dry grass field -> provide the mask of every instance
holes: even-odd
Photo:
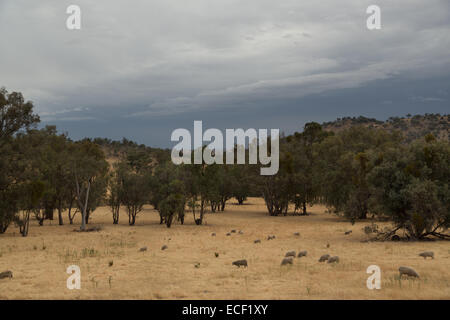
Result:
[[[327,214],[322,206],[312,207],[310,216],[268,217],[262,200],[253,198],[243,207],[230,202],[225,212],[206,215],[206,225],[195,226],[190,212],[184,226],[177,223],[169,229],[159,223],[159,217],[153,209],[147,208],[138,217],[136,226],[128,227],[126,212],[122,210],[120,225],[113,225],[109,208],[100,208],[92,216],[91,225],[103,224],[104,228],[101,232],[78,233],[72,231],[80,225],[57,225],[57,220],[45,222],[45,226],[39,228],[33,220],[28,237],[22,238],[15,227],[11,227],[6,234],[0,236],[0,271],[12,270],[15,278],[0,280],[0,299],[450,299],[450,242],[363,242],[367,237],[361,229],[368,222],[359,222],[353,225],[333,215]],[[67,275],[66,268],[72,264],[80,265],[82,279],[81,290],[67,290],[66,285]],[[382,290],[368,290],[366,268],[374,263],[382,269]],[[280,267],[281,260],[288,250],[307,250],[309,256],[295,259],[293,265]],[[398,279],[398,266],[412,266],[421,276],[419,280]],[[340,262],[335,265],[318,262],[318,258],[325,253],[340,256]],[[230,264],[236,259],[248,259],[249,268],[238,268]],[[417,255],[424,250],[434,250],[435,260],[423,259]],[[225,235],[232,229],[242,230],[244,234]],[[275,240],[266,241],[269,234],[277,235]],[[343,235],[346,230],[354,230],[350,235]],[[144,246],[148,247],[147,252],[138,252]],[[160,250],[165,243],[168,250]],[[261,243],[255,244],[255,239],[261,239]],[[210,236],[213,231],[217,236]]]

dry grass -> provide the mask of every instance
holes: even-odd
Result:
[[[13,279],[0,280],[0,299],[450,299],[450,247],[448,242],[439,241],[433,242],[399,243],[394,242],[364,243],[366,237],[361,229],[367,223],[359,222],[353,226],[337,217],[327,214],[324,207],[318,206],[311,209],[312,216],[268,217],[262,199],[250,199],[249,204],[242,206],[229,204],[225,213],[208,214],[205,226],[195,226],[190,213],[184,226],[175,223],[170,230],[160,225],[157,213],[148,208],[138,216],[136,227],[128,227],[125,211],[121,212],[121,225],[112,225],[112,218],[108,208],[100,208],[93,215],[91,224],[105,224],[101,232],[82,233],[72,232],[78,225],[57,226],[57,220],[40,227],[33,221],[28,238],[22,238],[14,227],[0,237],[0,271],[11,270],[15,274]],[[367,267],[373,264],[380,266],[382,273],[382,290],[370,290],[366,289]],[[82,274],[82,290],[68,290],[66,268],[71,264],[80,265]],[[308,250],[308,256],[295,260],[293,266],[279,267],[285,252],[291,250]],[[398,280],[398,267],[402,265],[413,267],[421,276],[420,280]],[[340,256],[340,263],[336,265],[318,263],[319,256],[326,253]],[[232,267],[231,262],[238,259],[248,259],[248,269]],[[425,260],[417,255],[427,249],[435,252],[435,260]],[[232,229],[243,230],[244,234],[225,235]],[[268,234],[276,234],[276,240],[266,241]],[[353,229],[353,234],[345,236],[344,231]],[[139,248],[148,246],[147,252],[139,252]],[[168,250],[160,251],[163,244],[168,244]],[[253,244],[254,239],[262,239],[260,244]],[[301,232],[300,238],[294,232]],[[221,254],[216,259],[215,252]],[[217,237],[210,236],[213,231]]]

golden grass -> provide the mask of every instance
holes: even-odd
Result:
[[[0,280],[0,299],[450,299],[450,247],[448,242],[376,242],[364,243],[366,236],[361,229],[368,222],[359,222],[353,225],[333,215],[327,214],[322,206],[313,206],[311,216],[268,217],[262,199],[252,198],[244,207],[230,203],[225,212],[206,215],[206,225],[197,226],[193,223],[192,214],[188,213],[185,225],[175,224],[169,229],[159,223],[159,217],[153,209],[146,208],[138,217],[136,226],[128,227],[126,213],[122,209],[120,225],[113,225],[109,208],[100,208],[93,214],[91,224],[102,224],[105,228],[99,232],[84,233],[72,232],[80,224],[57,226],[57,219],[40,228],[33,220],[28,237],[22,238],[15,227],[11,227],[6,234],[0,236],[0,271],[12,270],[15,278]],[[368,290],[366,286],[366,268],[373,264],[380,266],[382,273],[382,290]],[[82,290],[68,290],[66,268],[72,264],[80,265],[82,275]],[[284,255],[288,250],[308,250],[308,256],[295,260],[292,266],[279,266]],[[398,279],[398,267],[403,265],[413,267],[421,276],[419,280]],[[340,256],[340,264],[334,265],[318,262],[319,256],[326,253]],[[420,258],[417,253],[430,249],[435,252],[435,260]],[[247,258],[249,265],[247,269],[232,266],[231,261]],[[243,230],[244,234],[225,235],[232,229]],[[268,234],[276,234],[276,240],[266,241]],[[147,252],[139,252],[139,248],[148,246]],[[168,250],[160,251],[163,244],[168,244]],[[343,235],[349,229],[354,230],[351,235]],[[260,244],[253,244],[254,239],[262,239]],[[301,232],[300,237],[294,236],[294,232]],[[210,236],[213,231],[217,237]]]

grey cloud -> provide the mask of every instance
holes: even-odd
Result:
[[[69,31],[65,29],[66,7],[74,1],[62,0],[0,0],[0,36],[3,44],[0,53],[0,84],[11,90],[19,90],[32,100],[45,120],[77,121],[115,117],[131,127],[134,119],[158,116],[179,116],[193,112],[247,108],[247,106],[288,105],[296,100],[333,91],[363,88],[374,82],[405,76],[414,79],[435,78],[450,71],[450,2],[446,0],[377,0],[382,10],[382,30],[370,31],[365,27],[366,9],[373,2],[366,0],[318,1],[274,0],[199,0],[195,1],[163,0],[144,1],[76,0],[82,11],[82,31]],[[415,102],[428,103],[441,96],[431,95]],[[392,101],[390,97],[380,97],[376,101]],[[420,96],[415,91],[408,96]]]

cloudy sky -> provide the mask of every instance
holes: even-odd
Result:
[[[239,0],[95,0],[0,0],[0,85],[11,91],[22,91],[26,99],[32,100],[43,124],[56,124],[61,131],[67,131],[72,138],[91,137],[128,138],[151,146],[171,147],[170,134],[176,128],[192,129],[194,120],[203,120],[203,128],[277,128],[287,133],[299,131],[307,121],[328,121],[344,116],[366,116],[381,119],[409,114],[450,113],[450,0]],[[80,5],[82,12],[82,30],[70,31],[66,29],[66,8],[72,4]],[[366,26],[366,9],[371,3],[381,7],[382,30],[369,31]]]

